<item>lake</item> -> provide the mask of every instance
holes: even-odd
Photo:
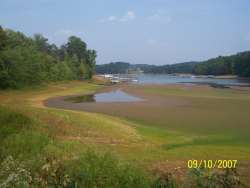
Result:
[[[208,84],[222,85],[229,86],[249,86],[250,84],[250,80],[248,79],[229,79],[209,78],[203,78],[187,76],[178,76],[163,74],[140,74],[136,75],[137,82],[135,83],[142,84],[165,84],[184,83],[189,83]]]

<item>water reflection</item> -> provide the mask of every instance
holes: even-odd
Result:
[[[74,103],[90,102],[95,102],[95,96],[93,94],[89,94],[87,95],[79,96],[67,98],[64,100],[66,101]]]
[[[141,101],[144,99],[130,95],[129,94],[124,92],[119,89],[117,90],[113,90],[115,91],[101,93],[95,94],[91,94],[79,96],[67,98],[64,100],[66,101],[74,103],[92,102],[134,102]]]

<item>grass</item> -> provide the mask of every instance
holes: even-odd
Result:
[[[182,97],[203,98],[224,99],[249,100],[250,99],[249,92],[248,90],[244,90],[224,89],[218,89],[210,87],[191,87],[176,85],[169,85],[171,86],[162,87],[152,86],[144,87],[143,90],[148,93],[159,94],[165,96],[178,96]]]
[[[89,82],[75,82],[59,83],[35,88],[27,88],[23,90],[5,91],[0,91],[0,131],[1,141],[0,153],[1,160],[10,155],[17,159],[29,161],[34,167],[36,163],[31,161],[41,160],[47,156],[55,156],[67,161],[77,161],[83,165],[85,169],[89,169],[86,163],[86,152],[90,148],[101,153],[111,153],[120,160],[134,163],[152,172],[158,166],[163,169],[170,169],[181,165],[185,171],[187,159],[239,159],[240,168],[246,181],[250,181],[244,174],[249,173],[250,161],[250,140],[248,136],[249,130],[250,94],[246,91],[233,91],[225,89],[195,88],[191,89],[166,87],[167,88],[149,87],[139,88],[151,95],[159,95],[175,99],[188,101],[189,105],[170,108],[166,106],[162,109],[148,108],[143,109],[149,113],[160,113],[153,117],[145,118],[119,115],[115,117],[103,114],[49,108],[45,108],[42,101],[50,97],[80,94],[91,94],[104,87],[101,83]],[[105,166],[102,162],[105,155],[100,154],[101,158],[96,158],[97,164],[93,163],[90,168],[96,170],[87,173],[90,177],[86,177],[90,182],[94,183],[91,178],[96,179],[98,168]],[[130,172],[135,179],[137,173],[131,169],[125,178],[118,181],[128,181]],[[107,158],[107,168],[112,170],[112,160]],[[128,166],[124,165],[119,173],[125,175]],[[135,181],[140,181],[145,177],[140,175]],[[104,179],[105,172],[110,176],[108,169],[101,175]],[[70,176],[76,176],[73,171]]]

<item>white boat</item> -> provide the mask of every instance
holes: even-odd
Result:
[[[110,74],[104,74],[104,77],[107,78],[112,78],[114,77]]]
[[[120,80],[118,79],[111,79],[111,82],[114,83],[120,83]]]

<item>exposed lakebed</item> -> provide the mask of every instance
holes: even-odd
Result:
[[[188,84],[142,85],[127,84],[125,85],[116,85],[105,87],[94,95],[85,95],[65,96],[61,96],[50,98],[45,101],[45,106],[70,110],[84,111],[105,114],[128,119],[149,126],[164,128],[170,130],[187,131],[201,133],[205,133],[209,132],[216,134],[221,131],[224,135],[226,129],[229,135],[239,132],[240,136],[242,131],[244,134],[249,128],[249,104],[250,98],[249,96],[250,88],[231,88],[225,89],[215,88],[205,85]],[[240,118],[245,121],[239,121]],[[239,109],[243,109],[242,113]],[[235,117],[237,114],[237,120]]]

